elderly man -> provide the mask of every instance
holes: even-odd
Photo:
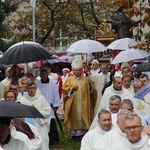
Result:
[[[134,97],[136,92],[143,86],[143,82],[140,80],[138,79],[134,81],[133,86],[134,91],[129,95],[125,98],[128,99],[130,99],[133,103],[135,113],[136,113],[141,116],[146,116],[144,115],[150,114],[150,105],[146,103],[142,100],[138,99]]]
[[[120,109],[126,109],[130,111],[130,112],[134,114],[135,113],[134,110],[133,102],[129,99],[125,99],[121,101],[121,104]],[[142,121],[142,125],[144,126],[148,125],[147,124],[145,120],[144,117],[140,116]]]
[[[104,110],[104,109],[100,111],[98,115],[98,124],[96,128],[86,133],[82,139],[81,143],[81,147],[80,150],[92,150],[93,147],[97,141],[98,140],[100,140],[103,136],[104,135],[112,129],[111,113],[107,110]]]
[[[19,79],[18,82],[19,83],[21,83],[23,85],[24,91],[22,94],[24,97],[26,95],[27,91],[27,85],[30,81],[30,78],[26,77],[23,77]]]
[[[149,150],[150,148],[149,138],[146,134],[142,133],[143,125],[142,127],[141,118],[136,114],[128,114],[127,116],[126,114],[126,118],[125,116],[123,120],[124,132],[126,133],[126,137],[128,138],[124,138],[122,141],[121,140],[119,144],[113,146],[112,149],[115,150],[121,150],[119,149],[124,150]]]
[[[125,138],[126,136],[124,132],[123,120],[126,115],[130,113],[128,110],[121,110],[117,115],[117,123],[118,127],[116,127],[111,131],[105,134],[101,139],[102,140],[97,140],[97,142],[94,147],[94,150],[96,150],[102,148],[106,148],[110,149],[113,145],[119,144],[117,143],[120,142],[124,140],[124,136]]]
[[[100,105],[98,111],[102,109],[105,109],[109,107],[109,98],[113,95],[117,95],[121,97],[123,99],[129,95],[129,92],[125,89],[123,88],[122,83],[122,79],[119,77],[114,77],[113,81],[112,86],[108,87],[105,91],[103,96],[102,97]]]
[[[114,95],[110,97],[109,102],[109,108],[106,109],[109,110],[111,114],[112,118],[112,122],[114,126],[116,126],[117,114],[119,112],[121,101],[121,97],[117,95]],[[89,130],[91,130],[95,128],[97,124],[97,118],[98,114],[97,114],[92,123]]]
[[[94,109],[97,96],[96,90],[94,84],[89,78],[85,77],[82,73],[82,65],[83,67],[82,61],[75,59],[74,59],[72,63],[73,76],[69,77],[63,85],[64,105],[65,116],[64,117],[64,122],[65,126],[69,129],[69,133],[70,133],[73,139],[80,139],[88,130],[92,121],[93,121],[94,113]]]

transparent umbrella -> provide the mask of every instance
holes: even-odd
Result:
[[[77,41],[71,45],[70,46],[67,50],[68,52],[77,53],[90,53],[99,52],[103,52],[107,49],[106,48],[104,45],[97,41],[88,39],[85,39]]]
[[[121,38],[123,39],[119,39],[114,41],[107,46],[107,49],[118,50],[124,50],[129,49],[129,48],[134,46],[138,44],[139,43],[134,40],[135,39],[127,38]]]
[[[126,62],[138,59],[145,58],[150,56],[150,53],[147,52],[142,50],[136,49],[128,49],[126,50],[121,52],[113,59],[112,64],[123,63],[121,62]]]

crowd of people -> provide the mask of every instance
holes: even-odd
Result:
[[[72,70],[65,68],[62,69],[62,75],[58,75],[57,73],[53,73],[51,69],[51,64],[45,63],[40,69],[39,76],[34,77],[33,73],[31,72],[24,73],[22,69],[15,65],[6,68],[5,72],[1,70],[0,74],[3,73],[0,84],[0,96],[1,100],[12,101],[10,102],[19,103],[35,107],[45,118],[25,118],[0,117],[0,143],[1,149],[10,150],[10,149],[17,150],[49,150],[51,145],[59,142],[60,140],[58,130],[57,132],[56,118],[63,120],[64,126],[68,129],[68,133],[73,140],[81,140],[81,150],[100,150],[104,149],[113,150],[146,150],[150,148],[150,141],[149,137],[150,131],[149,123],[150,105],[143,100],[136,98],[135,96],[139,89],[148,84],[150,84],[148,75],[144,73],[138,73],[134,72],[132,65],[126,62],[121,64],[116,71],[110,64],[100,64],[98,60],[93,60],[90,66],[86,63],[78,59],[74,59],[71,64]]]

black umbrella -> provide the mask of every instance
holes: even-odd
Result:
[[[53,54],[50,52],[45,48],[41,45],[35,42],[25,41],[21,42],[20,42],[13,45],[4,53],[0,60],[0,63],[3,64],[11,64],[28,63],[30,62],[42,60],[49,59]]]
[[[143,72],[150,71],[150,62],[145,62],[140,64],[133,70],[136,72]]]
[[[37,118],[44,118],[44,117],[35,107],[22,104],[8,101],[2,100],[0,102],[0,117],[22,117]]]

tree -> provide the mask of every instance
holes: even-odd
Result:
[[[92,0],[63,0],[38,0],[36,4],[36,42],[40,43],[45,46],[49,48],[53,48],[56,46],[56,42],[60,39],[60,31],[65,32],[67,38],[61,39],[62,40],[67,40],[67,43],[71,43],[78,40],[85,38],[89,38],[94,39],[95,33],[96,28],[103,22],[110,18],[112,12],[118,8],[118,4],[114,5],[113,1],[107,0],[96,1]],[[12,0],[10,5],[18,3],[18,7],[16,11],[12,13],[5,19],[4,24],[6,27],[6,31],[5,38],[13,41],[32,40],[32,7],[30,7],[28,3],[24,0],[20,4],[19,0]],[[137,15],[139,15],[138,9],[135,9],[135,7],[131,7],[135,3],[131,0],[130,4],[127,3],[129,7],[128,12],[131,17],[137,12]],[[134,13],[130,12],[134,11]],[[123,0],[120,1],[123,2]],[[137,31],[138,33],[138,28]]]
[[[141,20],[142,21],[140,26],[137,28],[132,28],[130,29],[135,31],[135,33],[134,38],[138,41],[142,42],[141,43],[137,45],[137,48],[149,51],[150,49],[150,45],[149,41],[150,37],[150,32],[149,30],[145,31],[143,30],[146,28],[150,28],[150,17],[149,19],[150,11],[150,2],[146,0],[138,1],[140,0],[115,0],[115,3],[120,6],[128,6],[128,9],[126,9],[126,12],[129,16],[131,18],[135,16],[139,16],[139,17]]]
[[[87,2],[81,0],[79,1],[65,1],[47,0],[39,0],[38,2],[37,0],[36,13],[36,41],[48,47],[53,47],[55,44],[55,39],[57,39],[56,35],[59,35],[54,33],[58,32],[61,29],[67,31],[68,41],[70,43],[75,40],[74,39],[74,38],[78,39],[87,38],[94,38],[95,30],[100,23],[103,22],[106,16],[109,9],[108,5],[112,5],[109,0],[98,2],[90,0]],[[4,23],[7,28],[6,33],[9,32],[9,34],[6,34],[6,38],[9,39],[21,41],[22,40],[32,40],[32,14],[31,16],[32,9],[29,5],[25,0],[23,0],[21,4],[20,6],[19,4],[17,11],[13,13],[8,17],[6,19]],[[14,0],[10,3],[14,4],[20,1]],[[102,12],[101,10],[100,12],[100,6],[103,6],[103,8],[101,7]]]
[[[6,43],[4,38],[5,30],[5,25],[4,27],[3,22],[8,15],[12,12],[16,10],[17,6],[17,4],[13,5],[11,5],[11,0],[6,0],[4,1],[0,1],[0,30],[1,28],[0,33],[0,49],[1,51],[5,51],[9,46],[7,45],[10,45]]]

